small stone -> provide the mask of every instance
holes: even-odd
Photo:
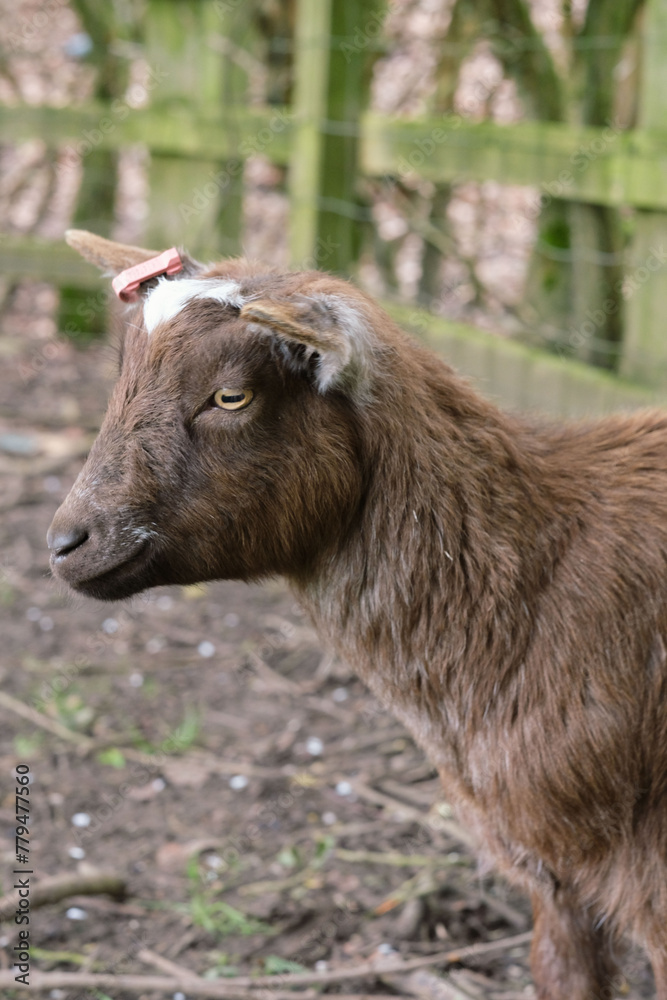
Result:
[[[198,654],[204,658],[210,658],[214,656],[215,652],[215,646],[209,641],[202,641],[198,647]]]
[[[315,964],[315,971],[320,972],[326,972],[329,968],[329,963],[325,960],[318,960]]]
[[[338,782],[335,788],[336,793],[341,796],[349,796],[353,791],[352,785],[347,781],[343,780],[343,781]]]
[[[113,618],[108,618],[103,621],[101,628],[104,633],[108,634],[113,634],[117,632],[119,627],[119,624],[117,620]]]
[[[72,920],[77,920],[81,921],[87,919],[87,912],[81,908],[75,907],[70,907],[66,912],[66,917]]]
[[[89,814],[81,812],[82,813],[77,813],[72,816],[71,821],[74,826],[78,828],[85,828],[89,826],[91,822],[91,818]]]
[[[330,811],[328,811],[322,814],[322,821],[324,825],[332,825],[337,822],[337,818],[336,814]]]
[[[52,618],[48,616],[42,616],[39,621],[39,627],[44,631],[51,631],[54,627],[54,622]]]
[[[157,636],[150,639],[146,644],[146,651],[152,654],[159,653],[163,649],[166,644],[165,638]]]
[[[154,790],[158,792],[163,790],[166,786],[166,782],[162,778],[158,777],[151,782],[151,786]]]
[[[323,753],[323,741],[318,737],[310,737],[306,742],[306,750],[310,755],[317,756]]]
[[[382,955],[391,955],[396,953],[396,949],[390,944],[386,942],[381,942],[378,947],[378,953]]]
[[[70,858],[77,860],[82,860],[85,856],[85,851],[82,847],[78,846],[73,846],[68,849],[68,854]]]
[[[130,686],[137,688],[143,686],[144,680],[143,674],[137,671],[131,674],[128,679]]]
[[[344,687],[338,687],[333,691],[332,696],[333,700],[338,703],[346,701],[349,697],[347,689]]]
[[[223,870],[226,866],[225,862],[219,855],[215,854],[211,854],[205,858],[205,862],[207,866],[215,871]]]
[[[247,777],[244,775],[235,775],[229,779],[229,783],[230,787],[234,790],[241,790],[247,787],[249,782]]]

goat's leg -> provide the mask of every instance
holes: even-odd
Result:
[[[531,968],[536,990],[537,1000],[588,1000],[592,997],[613,997],[613,980],[616,969],[608,943],[601,931],[596,931],[591,921],[583,910],[575,906],[562,889],[558,889],[549,898],[535,892],[532,897],[534,921],[534,934],[531,952]]]

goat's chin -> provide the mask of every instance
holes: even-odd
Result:
[[[150,558],[143,547],[128,560],[100,573],[81,575],[67,565],[67,560],[60,566],[57,561],[52,562],[54,575],[65,583],[73,590],[88,597],[104,601],[116,601],[128,598],[151,587],[158,585],[161,581],[156,579]]]

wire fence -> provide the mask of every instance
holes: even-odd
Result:
[[[39,246],[38,240],[56,240],[71,223],[125,240],[158,246],[184,243],[199,254],[246,252],[280,265],[317,266],[353,275],[381,298],[421,307],[446,320],[468,323],[552,352],[607,368],[657,388],[667,383],[667,353],[658,334],[663,223],[667,209],[667,145],[647,110],[656,105],[651,75],[637,55],[638,32],[665,38],[658,3],[634,4],[645,20],[629,19],[625,33],[587,34],[583,19],[574,34],[542,31],[526,23],[476,17],[460,38],[465,3],[396,2],[381,12],[364,0],[343,5],[304,0],[284,5],[285,23],[258,26],[250,2],[242,19],[239,5],[199,0],[184,48],[183,4],[151,0],[141,27],[142,40],[127,50],[127,84],[120,96],[96,102],[93,82],[79,108],[29,107],[7,91],[0,108],[4,139],[0,157],[0,228],[5,234],[0,254],[7,281],[63,268],[64,249]],[[612,55],[624,71],[615,74],[606,123],[571,124],[586,115],[580,87],[590,64]],[[562,91],[563,119],[538,115],[529,86],[553,78]],[[74,280],[64,288],[71,334],[86,324],[100,330],[104,317],[89,322]],[[26,57],[19,23],[6,53],[5,70]],[[654,37],[644,61],[667,56]],[[568,82],[568,68],[579,75],[579,98]],[[66,9],[59,4],[51,12],[52,22]]]

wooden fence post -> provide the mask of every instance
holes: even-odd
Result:
[[[623,374],[655,387],[667,388],[667,327],[665,321],[667,314],[667,213],[637,209],[629,263],[625,275],[626,323],[621,370]],[[667,6],[663,0],[647,0],[644,14],[642,72],[638,127],[664,129],[665,121],[664,103],[667,90]]]
[[[365,103],[366,89],[363,85],[363,67],[380,32],[382,14],[377,0],[298,0],[295,38],[294,97],[295,133],[289,167],[288,189],[290,198],[290,255],[294,266],[317,267],[348,274],[359,253],[360,209],[355,189],[358,172],[358,125],[360,113]]]
[[[234,254],[240,251],[242,211],[243,161],[241,157],[222,162],[205,158],[198,160],[153,153],[150,170],[149,215],[146,242],[158,249],[174,244],[183,244],[195,253]],[[172,115],[175,134],[178,129],[178,113],[219,115],[224,100],[225,60],[210,44],[213,37],[224,29],[225,0],[149,0],[146,15],[146,51],[153,88],[150,102],[166,116]],[[232,71],[235,85],[240,82],[235,67]],[[237,102],[242,105],[242,95],[237,95]]]

